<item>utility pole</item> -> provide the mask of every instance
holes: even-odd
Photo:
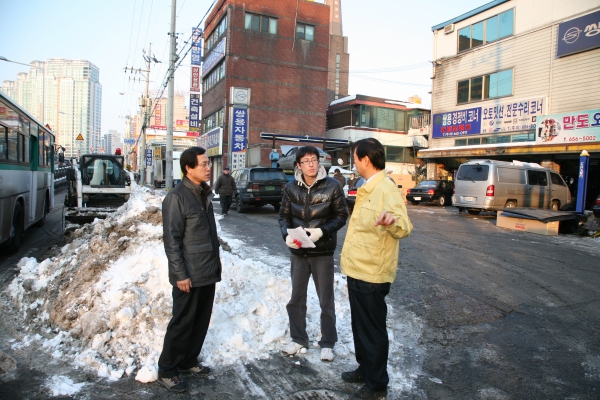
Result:
[[[148,56],[143,56],[147,62],[147,68],[146,70],[130,68],[130,73],[134,73],[142,75],[145,79],[146,83],[145,93],[144,97],[140,99],[140,103],[139,105],[143,115],[141,136],[139,141],[140,155],[136,158],[140,161],[139,165],[140,171],[140,182],[143,186],[145,183],[146,161],[146,130],[151,111],[151,102],[149,98],[149,88],[151,65],[151,60],[157,61],[153,58],[151,50],[151,42],[149,46]],[[129,69],[125,66],[125,73]]]
[[[176,0],[172,0],[171,19],[170,46],[169,74],[168,77],[168,92],[167,115],[166,157],[165,186],[166,190],[169,190],[173,188],[173,124],[174,102],[174,71],[176,59],[176,36],[175,32],[176,18]]]

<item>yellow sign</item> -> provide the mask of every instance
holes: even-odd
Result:
[[[154,150],[154,159],[156,160],[160,160],[161,158],[161,147],[155,147]]]
[[[83,141],[84,139],[81,133],[77,136],[76,140],[79,141]]]

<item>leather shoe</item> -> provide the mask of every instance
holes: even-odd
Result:
[[[342,380],[343,380],[350,383],[361,383],[365,382],[365,380],[364,376],[360,373],[358,369],[353,371],[343,372],[341,375]]]

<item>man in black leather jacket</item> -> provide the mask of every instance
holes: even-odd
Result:
[[[310,276],[312,275],[319,298],[321,310],[321,338],[319,342],[321,349],[321,361],[334,361],[333,348],[337,338],[333,285],[334,275],[334,265],[333,256],[337,242],[337,231],[345,225],[348,215],[348,210],[342,188],[336,180],[327,176],[325,168],[319,164],[319,152],[314,146],[306,146],[299,149],[296,155],[295,180],[288,183],[284,190],[279,219],[282,235],[291,252],[291,269],[292,291],[291,298],[287,305],[292,342],[282,350],[283,355],[292,355],[308,347],[309,339],[306,330],[306,314],[307,288]],[[303,227],[314,244],[314,248],[302,247],[288,235],[288,229]]]
[[[158,363],[158,382],[169,390],[175,392],[184,392],[188,385],[179,378],[179,372],[185,372],[204,377],[210,373],[210,368],[200,365],[197,358],[201,351],[211,317],[215,292],[215,283],[221,281],[221,265],[219,253],[219,244],[212,203],[213,193],[207,183],[210,179],[211,164],[204,149],[200,147],[191,147],[181,154],[180,163],[184,176],[181,183],[176,186],[167,194],[162,205],[164,247],[168,261],[169,281],[173,287],[173,316],[167,327],[162,351]]]

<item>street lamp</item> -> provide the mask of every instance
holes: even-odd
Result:
[[[0,61],[3,61],[17,64],[32,67],[42,71],[43,78],[42,79],[42,109],[41,120],[42,124],[45,124],[44,118],[45,116],[45,62],[44,64],[44,68],[39,67],[31,64],[23,63],[10,60],[4,57],[0,56]]]

